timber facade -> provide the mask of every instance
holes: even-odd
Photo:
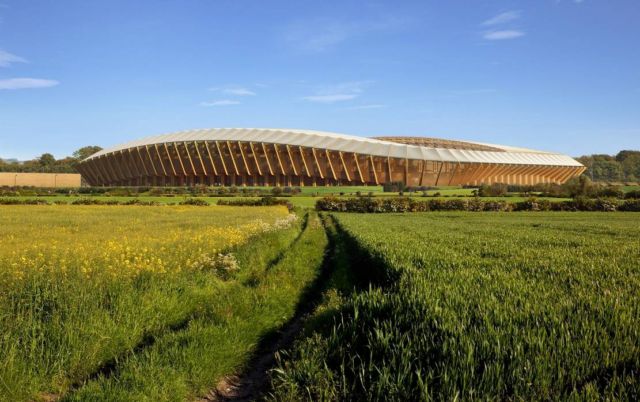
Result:
[[[374,139],[311,131],[262,129],[212,129],[190,131],[153,137],[101,151],[79,164],[78,169],[87,182],[95,186],[189,186],[198,185],[285,186],[377,185],[389,182],[403,182],[410,186],[472,185],[498,183],[517,184],[562,183],[586,170],[581,164],[564,155],[506,147],[420,137],[386,137]]]

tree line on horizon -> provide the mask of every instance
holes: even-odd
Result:
[[[595,154],[577,157],[576,160],[583,164],[588,169],[583,173],[593,181],[620,182],[636,182],[640,181],[640,151],[632,150],[622,150],[615,155],[599,154]]]
[[[628,150],[622,150],[615,155],[595,154],[582,156],[575,158],[587,168],[584,174],[594,181],[619,182],[635,182],[640,181],[640,151]],[[32,160],[26,161],[20,161],[0,159],[0,172],[77,173],[75,166],[78,162],[101,150],[100,146],[86,146],[77,150],[70,156],[56,160],[52,154],[46,153]]]
[[[57,159],[50,153],[45,153],[35,159],[24,161],[9,160],[0,158],[0,172],[33,173],[78,173],[75,167],[76,164],[102,149],[100,146],[85,146],[73,152],[71,156],[68,156],[61,159]]]

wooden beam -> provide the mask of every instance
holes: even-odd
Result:
[[[404,183],[406,187],[408,184],[408,178],[409,174],[408,172],[409,166],[409,162],[408,158],[405,157],[404,162]]]
[[[85,163],[80,163],[76,165],[76,171],[77,169],[81,176],[81,178],[83,178],[92,186],[95,181],[95,179],[92,173],[89,169],[87,164]]]
[[[450,176],[448,183],[448,185],[451,185],[452,180],[457,170],[457,169],[460,165],[459,161],[455,166],[454,164],[454,168]]]
[[[96,157],[98,158],[94,158],[97,168],[101,171],[103,175],[106,179],[104,184],[107,184],[113,181],[112,177],[108,170],[106,169],[105,165],[101,159],[103,158],[101,157]]]
[[[477,181],[478,176],[479,177],[490,168],[489,164],[480,163],[477,169],[473,171],[472,172],[469,176],[465,178],[466,182],[468,183]]]
[[[145,145],[144,150],[145,148],[145,150],[154,174],[155,176],[159,176],[155,165],[153,161],[153,159],[149,150],[149,145]],[[138,153],[142,160],[144,160],[143,156],[138,147]]]
[[[333,165],[331,161],[331,157],[330,153],[328,149],[325,149],[326,156],[327,158],[328,164],[332,173],[333,178],[337,181],[338,180]]]
[[[168,145],[165,141],[164,146],[164,148],[166,152],[170,165],[172,169],[173,175],[177,177],[178,176],[173,162],[173,158],[171,156],[169,150]]]
[[[393,179],[392,176],[391,161],[389,156],[387,156],[387,162],[388,178],[387,182],[392,182]]]
[[[283,166],[279,151],[278,146],[278,145],[274,143],[273,145],[274,147],[275,153],[277,157],[281,171],[282,174],[285,175],[285,170]]]
[[[294,174],[294,175],[298,176],[297,169],[293,160],[291,150],[289,145],[287,143],[286,148]]]
[[[80,165],[84,165],[86,169],[88,169],[91,173],[91,174],[96,180],[95,184],[91,183],[93,185],[98,185],[102,180],[101,176],[100,175],[95,169],[95,168],[91,162],[92,161],[85,161],[80,163]]]
[[[483,174],[484,178],[484,182],[483,180],[481,184],[492,184],[493,180],[491,179],[494,177],[495,173],[500,171],[502,169],[502,165],[496,164],[491,164],[488,170]]]
[[[105,182],[101,174],[97,169],[93,160],[86,161],[81,164],[88,166],[87,167],[92,173],[95,178],[96,176],[97,182],[93,185],[97,185],[101,182]]]
[[[313,157],[321,179],[324,179],[324,175],[323,173],[317,157],[315,148],[311,148]]]
[[[221,160],[223,168],[224,171],[226,176],[229,176],[228,170],[226,164],[224,160],[224,156],[219,145],[219,141],[215,141],[216,147],[217,150]]]
[[[370,162],[371,164],[371,168],[373,172],[374,176],[375,184],[378,185],[379,185],[378,177],[376,172],[374,160],[372,155],[369,155]]]
[[[108,160],[113,163],[113,165],[118,173],[120,174],[121,180],[126,181],[124,180],[128,180],[128,177],[124,171],[117,157],[117,153],[113,152]]]
[[[144,173],[146,176],[150,176],[149,172],[147,169],[147,165],[145,165],[144,160],[142,157],[142,152],[140,152],[140,147],[136,147],[136,151],[138,152],[138,159],[140,159],[140,163],[142,164],[142,168],[144,169]],[[151,164],[153,167],[154,173],[157,167],[153,166],[153,162]],[[149,155],[149,159],[151,159],[151,155]],[[149,152],[149,149],[147,149],[147,152]]]
[[[478,174],[486,169],[486,167],[484,163],[473,163],[475,164],[470,164],[466,173],[460,181],[462,186],[471,183],[473,180]]]
[[[240,141],[237,141],[237,144],[239,148],[242,159],[244,163],[245,168],[248,175],[251,175],[251,172],[246,158],[243,150],[242,145]]]
[[[145,171],[145,177],[149,175],[147,174],[146,173],[146,169],[143,164],[143,168],[145,169],[141,169],[140,168],[132,150],[134,148],[129,148],[127,149],[129,157],[129,158],[132,163],[132,165],[135,169],[135,173],[138,180],[142,180],[142,174],[143,170]]]
[[[140,151],[140,147],[139,146],[135,148],[137,152],[139,159],[144,171],[146,176],[150,176],[149,172],[146,167],[146,165],[144,162],[142,155]]]
[[[124,174],[121,172],[117,171],[116,166],[111,162],[111,158],[115,156],[112,152],[111,155],[104,154],[104,161],[107,165],[112,170],[114,178],[117,180],[115,181],[125,180]]]
[[[231,147],[230,141],[227,140],[226,142],[229,152],[234,168],[236,176],[237,175],[240,175],[239,170],[236,162],[234,153]]]
[[[363,177],[361,169],[357,158],[357,154],[355,153],[353,153],[353,158],[355,162],[360,179],[362,183],[365,183],[364,177]]]
[[[173,145],[177,155],[178,159],[180,165],[184,176],[187,176],[187,173],[181,156],[179,150],[178,146],[176,142],[174,142]]]
[[[92,161],[88,161],[83,163],[83,164],[87,170],[88,169],[91,173],[92,177],[95,179],[95,183],[92,183],[92,185],[99,185],[101,181],[103,181],[100,174],[97,170],[94,163]]]
[[[103,159],[103,155],[99,157],[95,158],[96,162],[96,165],[100,168],[107,180],[106,180],[105,184],[107,184],[107,185],[112,182],[116,180],[115,179],[112,175],[112,174],[107,168],[106,164]]]
[[[250,146],[250,148],[252,152],[256,166],[257,171],[260,176],[262,176],[262,174],[258,159],[257,154],[253,145],[253,142],[249,142]]]
[[[424,175],[425,171],[426,161],[424,160],[422,160],[421,169],[421,173],[420,177],[419,186],[423,186]]]
[[[134,178],[138,178],[141,176],[141,172],[139,172],[139,169],[135,162],[135,160],[132,155],[131,152],[131,148],[127,148],[126,150],[122,150],[123,154],[123,158],[125,161],[132,175],[131,177]],[[125,154],[127,155],[125,158]]]
[[[197,141],[193,141],[194,145],[199,161],[200,159],[200,164],[202,168],[203,172],[205,176],[209,176],[208,175],[202,156],[198,147],[198,143]]]
[[[132,178],[125,169],[125,168],[122,155],[122,150],[113,153],[113,159],[115,163],[116,168],[121,172],[124,179],[124,180],[128,180]]]
[[[343,156],[343,152],[341,151],[339,151],[339,157],[341,161],[345,174],[347,178],[347,181],[351,181],[350,175]]]
[[[194,177],[195,176],[199,175],[198,174],[195,168],[195,166],[191,157],[190,153],[188,149],[188,145],[186,141],[182,143],[184,144],[185,150],[192,169]]]
[[[440,163],[440,167],[436,178],[435,186],[437,186],[439,181],[440,176],[445,162],[443,161],[442,161],[438,163]]]
[[[310,170],[309,172],[308,166],[305,159],[304,154],[303,148],[300,146],[299,145],[299,150],[303,164],[305,168],[306,174],[307,172],[307,177],[311,177]]]
[[[573,167],[569,167],[565,168],[567,169],[566,173],[560,176],[559,181],[561,183],[563,183],[575,175],[576,171]]]
[[[213,173],[217,176],[218,174],[217,168],[216,168],[214,159],[211,152],[209,143],[208,141],[204,141],[205,149],[207,150],[207,154],[209,159],[212,166]]]
[[[261,146],[266,160],[270,175],[274,176],[274,172],[271,164],[269,159],[269,155],[266,149],[265,143],[263,142],[261,142]]]
[[[165,168],[164,163],[162,160],[162,159],[161,155],[159,151],[158,144],[154,144],[154,148],[155,148],[159,163],[160,163],[163,173],[165,177],[168,176],[167,172]],[[150,159],[152,160],[152,159],[147,146],[147,151],[149,154]],[[155,166],[154,164],[154,168],[155,170]]]

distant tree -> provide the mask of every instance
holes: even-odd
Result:
[[[52,154],[48,153],[43,153],[38,159],[39,162],[42,167],[49,167],[54,165],[56,161],[54,156]]]
[[[100,151],[102,148],[98,146],[86,146],[77,150],[70,156],[58,160],[50,153],[45,153],[35,159],[21,162],[5,160],[0,160],[0,171],[5,172],[35,172],[58,173],[77,173],[75,166],[78,162],[86,158],[96,152]]]
[[[588,196],[592,192],[593,188],[592,182],[589,177],[585,175],[580,175],[582,176],[572,178],[563,185],[568,190],[570,197],[584,196]]]
[[[583,164],[587,168],[585,175],[596,181],[618,181],[623,180],[622,166],[613,156],[600,154],[595,154],[597,155],[583,156],[576,159]]]
[[[640,176],[640,151],[633,151],[626,150],[619,152],[616,156],[616,160],[620,162],[622,167],[623,174],[626,180],[631,181],[636,181]]]
[[[103,148],[99,146],[85,146],[73,152],[72,157],[79,161],[81,161],[87,158],[97,152],[101,151]]]

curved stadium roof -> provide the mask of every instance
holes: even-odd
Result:
[[[473,163],[483,163],[579,167],[583,166],[571,157],[562,154],[505,146],[463,141],[444,140],[424,137],[388,137],[368,138],[328,132],[292,129],[238,128],[215,128],[182,131],[149,137],[108,148],[90,156],[87,160],[122,150],[140,146],[187,141],[228,141],[258,142],[328,149],[336,151],[351,152],[376,156],[448,162]]]

